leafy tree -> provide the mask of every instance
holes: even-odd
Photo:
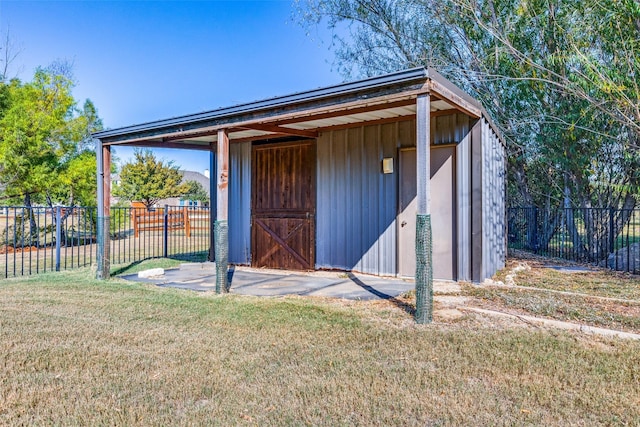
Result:
[[[187,185],[182,183],[182,176],[177,166],[170,162],[165,163],[161,160],[157,160],[151,150],[136,150],[134,153],[135,161],[124,164],[120,173],[120,184],[113,189],[114,195],[130,201],[141,201],[148,210],[161,199],[180,196],[186,193],[189,189]]]
[[[69,174],[70,168],[78,163],[77,157],[88,159],[86,152],[91,150],[91,133],[100,129],[102,124],[92,103],[87,99],[82,109],[77,108],[76,103],[72,95],[73,81],[68,77],[48,69],[38,68],[32,82],[24,83],[16,79],[6,83],[0,83],[0,183],[4,189],[3,194],[5,199],[18,201],[22,200],[26,206],[31,206],[33,200],[74,204],[73,187],[65,187],[64,177]],[[95,187],[95,173],[74,176],[74,186]],[[92,199],[87,196],[84,201]]]
[[[186,200],[199,201],[203,203],[209,203],[209,196],[206,191],[204,187],[197,181],[190,180],[183,183],[186,185],[187,189],[182,198]]]
[[[326,25],[334,31],[331,47],[335,50],[337,67],[347,76],[358,74],[367,76],[419,65],[435,68],[483,102],[501,129],[508,143],[510,195],[525,204],[561,204],[568,194],[571,203],[583,206],[596,203],[614,206],[633,205],[638,186],[637,173],[638,129],[640,106],[637,78],[640,73],[640,5],[634,0],[365,0],[298,0],[300,16],[306,25]]]
[[[299,15],[306,26],[325,25],[334,30],[331,46],[336,55],[335,63],[345,76],[356,74],[368,76],[415,66],[432,66],[483,102],[501,129],[507,143],[509,197],[513,204],[544,206],[549,214],[557,206],[611,206],[629,209],[637,206],[640,183],[640,95],[638,81],[640,73],[640,4],[633,0],[298,0]],[[586,254],[593,251],[578,241],[576,232],[574,246]],[[587,218],[584,226],[602,230],[606,228]],[[556,224],[545,220],[549,237]],[[615,224],[619,229],[629,218],[620,218]]]

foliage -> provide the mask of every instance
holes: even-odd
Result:
[[[332,48],[336,55],[336,65],[345,76],[356,74],[368,76],[415,66],[432,66],[483,102],[501,129],[507,143],[509,166],[509,196],[514,204],[549,206],[560,205],[634,207],[639,186],[640,94],[637,77],[640,73],[640,6],[635,0],[443,0],[298,0],[299,17],[308,26],[325,25],[333,30]]]
[[[90,134],[103,126],[91,101],[87,100],[82,109],[78,109],[72,94],[73,82],[66,72],[55,66],[48,69],[37,68],[32,82],[24,83],[16,79],[0,84],[0,184],[3,188],[3,196],[10,201],[24,200],[25,205],[30,206],[33,198],[38,202],[63,203],[74,206],[77,202],[90,203],[95,199],[95,162],[90,151]]]
[[[186,193],[189,188],[186,184],[182,184],[182,177],[178,167],[173,165],[171,161],[166,163],[161,160],[157,160],[151,150],[136,150],[134,154],[136,160],[124,164],[120,173],[120,184],[114,187],[112,192],[116,196],[131,201],[140,201],[149,209],[161,199],[180,196]]]
[[[183,195],[182,198],[186,200],[197,201],[204,203],[209,203],[209,196],[206,191],[204,187],[197,181],[190,180],[185,182],[187,189]]]

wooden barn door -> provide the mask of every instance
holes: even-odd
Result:
[[[315,181],[316,147],[315,140],[274,144],[254,145],[252,155],[252,266],[296,270],[313,270],[315,265],[315,202],[316,198]]]

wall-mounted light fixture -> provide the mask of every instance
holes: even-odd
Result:
[[[382,170],[383,174],[392,174],[393,172],[393,158],[391,157],[389,158],[383,158],[382,163]]]

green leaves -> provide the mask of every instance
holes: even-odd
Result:
[[[0,181],[5,199],[18,203],[22,200],[30,201],[32,196],[41,203],[46,197],[51,202],[74,204],[78,199],[77,186],[83,187],[81,202],[92,204],[95,199],[95,158],[85,152],[91,149],[90,138],[91,132],[101,129],[102,124],[92,103],[87,100],[82,110],[78,109],[72,95],[73,83],[69,78],[49,70],[38,68],[31,82],[24,83],[16,79],[6,83],[0,83],[0,165]],[[85,163],[83,173],[71,172],[72,168]],[[93,161],[93,173],[88,165]],[[87,190],[93,185],[94,190]]]
[[[205,203],[209,201],[209,196],[204,188],[199,182],[190,180],[185,183],[186,187],[186,191],[183,196],[183,199],[188,200],[195,201],[199,201]]]
[[[135,161],[124,164],[120,173],[120,184],[112,189],[113,194],[126,200],[142,202],[147,208],[151,208],[158,200],[166,198],[180,196],[186,193],[191,187],[186,184],[182,184],[182,176],[177,166],[173,166],[172,162],[165,163],[161,160],[157,160],[150,150],[135,150]]]
[[[640,143],[640,3],[635,0],[375,0],[308,0],[298,5],[306,12],[299,15],[311,26],[327,23],[329,27],[339,30],[333,44],[338,68],[347,76],[358,74],[367,76],[419,65],[433,67],[482,102],[501,129],[507,144],[509,160],[509,196],[514,204],[521,202],[557,206],[568,193],[576,205],[619,205],[630,188],[638,188],[639,162],[625,160],[623,153],[630,150],[638,151]]]

